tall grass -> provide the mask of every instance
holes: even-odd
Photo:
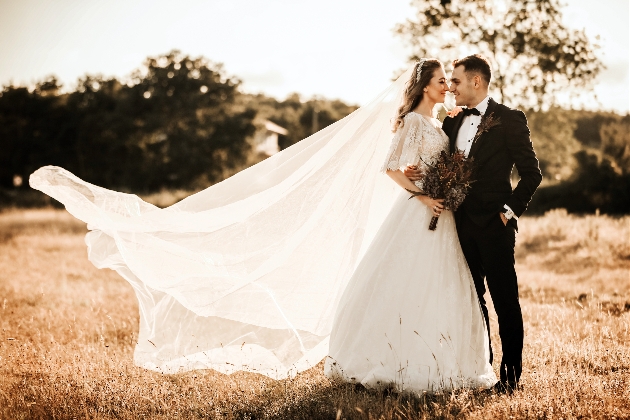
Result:
[[[517,239],[517,264],[526,330],[522,389],[509,397],[467,390],[436,396],[414,396],[371,392],[346,384],[332,383],[323,376],[321,364],[291,380],[277,381],[255,374],[241,373],[228,376],[212,371],[197,371],[175,375],[163,375],[134,367],[131,360],[137,334],[138,310],[132,288],[113,271],[96,270],[87,260],[83,236],[86,227],[61,210],[37,210],[0,212],[0,417],[8,419],[31,418],[119,418],[123,419],[210,418],[397,419],[512,418],[517,419],[630,418],[630,218],[576,217],[561,211],[551,212],[540,218],[522,218]],[[498,327],[494,316],[492,330],[496,349]]]

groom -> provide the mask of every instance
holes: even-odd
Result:
[[[460,244],[473,277],[480,304],[489,329],[488,311],[484,297],[486,289],[484,277],[497,314],[503,354],[500,369],[500,381],[494,386],[498,392],[508,392],[517,387],[522,372],[522,355],[524,332],[515,268],[514,249],[518,218],[523,214],[542,179],[539,163],[530,140],[530,134],[524,113],[498,103],[488,96],[488,89],[491,78],[491,69],[488,61],[480,55],[472,55],[453,62],[454,68],[451,79],[451,92],[456,97],[456,106],[465,106],[464,111],[453,117],[447,117],[443,123],[443,129],[450,139],[450,151],[461,150],[475,161],[475,181],[467,197],[455,215]],[[511,188],[510,175],[515,164],[520,178],[515,188]],[[421,178],[419,171],[408,168],[405,173],[412,181]],[[490,347],[490,363],[493,356]]]

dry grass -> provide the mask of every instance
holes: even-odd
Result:
[[[558,212],[522,220],[517,252],[518,269],[526,326],[525,369],[522,381],[524,389],[508,397],[469,391],[431,397],[414,397],[376,393],[341,384],[332,384],[323,376],[321,364],[291,380],[276,381],[254,374],[243,373],[227,376],[208,370],[168,376],[140,369],[132,365],[132,354],[137,332],[137,304],[130,286],[113,272],[96,270],[87,260],[83,236],[86,227],[61,210],[9,211],[0,216],[0,417],[9,419],[26,418],[331,418],[383,419],[458,418],[551,418],[630,418],[630,218],[574,217]]]

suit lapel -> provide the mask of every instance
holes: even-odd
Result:
[[[487,132],[481,135],[472,145],[469,153],[469,157],[474,157],[477,152],[484,138],[487,134]],[[488,102],[488,106],[485,113],[483,117],[484,118],[488,116],[496,110],[497,104],[491,97]]]
[[[464,116],[463,112],[461,112],[456,116],[454,118],[454,124],[453,128],[450,133],[449,140],[450,152],[451,154],[455,152],[455,151],[457,136],[463,122]]]

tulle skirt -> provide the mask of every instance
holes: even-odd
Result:
[[[417,199],[408,200],[408,194],[402,193],[397,199],[391,211],[350,280],[342,296],[334,319],[325,371],[328,376],[359,383],[371,388],[392,387],[400,391],[446,391],[463,387],[488,388],[497,381],[489,361],[489,346],[486,328],[472,279],[459,243],[452,212],[445,211],[441,214],[436,231],[427,230],[433,213]]]

